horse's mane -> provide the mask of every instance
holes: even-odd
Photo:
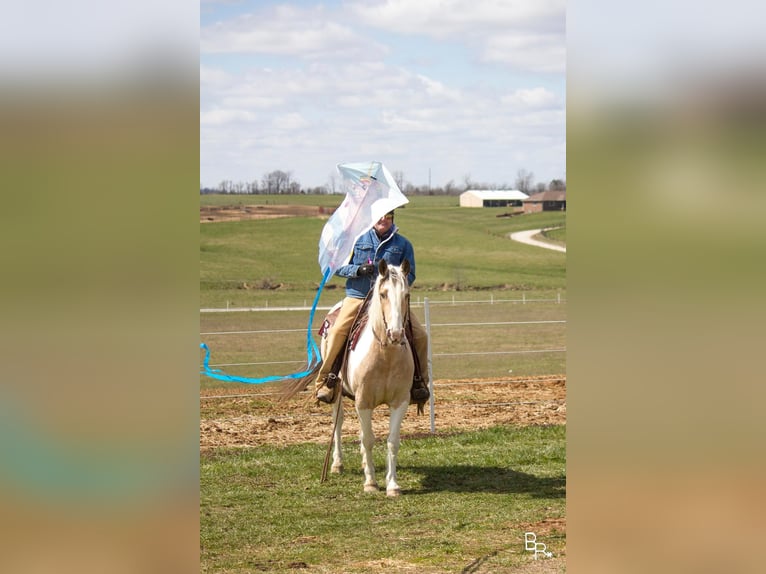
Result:
[[[394,289],[400,289],[406,292],[408,287],[408,280],[399,267],[388,266],[386,276],[379,275],[375,282],[368,312],[368,321],[374,333],[384,334],[386,329],[381,308],[380,298],[378,295],[382,282],[388,281],[392,283]]]

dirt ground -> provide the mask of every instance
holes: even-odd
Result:
[[[242,388],[202,390],[200,405],[200,451],[218,447],[253,447],[265,444],[286,445],[301,442],[328,443],[331,431],[330,406],[316,405],[307,391],[286,402],[280,402],[276,388],[272,385],[242,390]],[[565,374],[535,377],[521,377],[502,379],[436,380],[434,384],[434,425],[436,433],[480,429],[502,424],[525,425],[566,424],[566,379]],[[416,415],[416,407],[412,404],[402,424],[402,438],[430,434],[430,410],[427,404],[423,415]],[[359,429],[352,402],[344,398],[345,417],[343,436],[358,437]],[[386,436],[388,409],[384,406],[374,411],[373,422],[376,436]]]
[[[258,219],[269,219],[300,216],[330,217],[332,209],[314,206],[292,205],[237,205],[235,206],[200,206],[200,222],[204,223]]]

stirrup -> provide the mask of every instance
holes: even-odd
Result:
[[[416,403],[423,402],[429,399],[430,395],[429,390],[425,387],[413,387],[411,390],[411,400]]]

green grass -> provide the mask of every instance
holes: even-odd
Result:
[[[550,212],[509,217],[497,217],[507,212],[505,208],[459,209],[456,196],[411,197],[411,204],[397,210],[397,225],[415,247],[417,263],[417,280],[413,288],[413,297],[424,296],[439,290],[460,293],[480,290],[499,299],[503,293],[522,291],[555,297],[566,289],[565,254],[512,242],[507,236],[514,231],[565,225],[566,213]],[[325,220],[314,217],[200,224],[200,307],[243,307],[311,304],[321,277],[317,262],[318,242]],[[202,203],[272,202],[338,206],[343,196],[201,196]],[[329,306],[338,299],[344,283],[337,276],[329,282],[319,302]]]
[[[423,321],[425,312],[420,304],[427,297],[431,302],[431,323],[555,321],[566,320],[566,254],[512,242],[506,236],[520,229],[565,226],[565,213],[556,212],[497,218],[508,210],[502,208],[460,209],[456,197],[415,197],[397,212],[397,223],[416,248],[418,278],[412,291],[415,314]],[[200,224],[200,306],[209,307],[311,306],[321,276],[316,261],[318,239],[325,221],[314,217]],[[517,326],[433,327],[434,378],[493,377],[557,374],[565,372],[565,352],[503,355],[449,356],[449,353],[479,351],[490,347],[493,351],[515,351],[566,348],[565,324]],[[305,356],[305,329],[309,318],[306,310],[296,312],[201,314],[200,332],[284,330],[293,329],[294,333],[205,335],[201,339],[210,345],[212,365],[274,362],[278,364],[229,366],[220,367],[227,373],[251,378],[297,372]],[[202,196],[201,202],[227,204],[235,200],[256,203],[273,202],[328,205],[338,205],[344,196]],[[562,298],[565,303],[448,305],[449,301],[551,299]],[[319,305],[327,308],[343,297],[343,279],[333,278],[322,292]],[[235,385],[201,377],[203,388]],[[314,321],[314,331],[319,327],[324,313],[320,311]],[[277,290],[266,287],[281,285]]]
[[[459,572],[481,560],[483,572],[507,573],[534,560],[531,553],[524,551],[524,532],[534,530],[536,523],[565,516],[565,430],[564,426],[515,428],[503,427],[454,435],[446,434],[423,438],[404,438],[399,456],[398,479],[404,495],[390,500],[384,493],[364,494],[357,441],[344,441],[345,474],[331,475],[325,484],[318,483],[325,446],[306,443],[283,448],[264,446],[246,450],[217,450],[201,456],[201,518],[200,523],[201,571],[227,574],[264,571],[293,573],[299,567],[314,572]],[[565,548],[565,534],[556,530],[539,539],[558,557]],[[377,440],[374,461],[380,478],[384,475],[384,440]]]
[[[556,243],[566,245],[566,225],[558,228],[551,229],[542,233],[545,238],[551,241]]]
[[[509,376],[526,376],[566,373],[566,352],[559,352],[522,354],[519,350],[566,349],[566,323],[523,324],[526,322],[565,321],[567,305],[552,303],[497,303],[468,305],[432,305],[430,312],[434,379],[482,378],[505,378]],[[306,331],[308,311],[208,313],[200,315],[202,339],[211,348],[211,365],[243,364],[221,367],[228,374],[247,377],[262,377],[297,372],[306,358]],[[200,376],[201,388],[228,388],[240,384],[220,381]],[[320,326],[323,316],[320,311],[314,321],[314,334]],[[423,308],[414,308],[413,313],[424,322]],[[499,352],[512,351],[513,354],[467,354],[487,351]],[[514,325],[482,325],[482,323],[522,323]],[[253,333],[253,331],[286,331],[290,332]],[[272,362],[288,362],[280,364],[267,364]],[[480,323],[456,326],[455,324]],[[215,335],[207,333],[228,333]]]

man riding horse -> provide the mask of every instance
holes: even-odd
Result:
[[[338,377],[345,348],[352,325],[375,280],[379,262],[384,259],[387,264],[399,266],[407,259],[411,268],[407,278],[411,286],[415,279],[415,257],[411,242],[399,233],[394,221],[394,214],[392,210],[377,221],[371,229],[357,240],[349,263],[336,269],[335,274],[346,279],[346,293],[339,314],[327,335],[326,353],[315,382],[315,395],[320,402],[333,403],[335,392],[339,392]],[[428,344],[427,333],[415,316],[410,314],[412,337],[411,343],[416,366],[411,392],[411,402],[423,404],[429,397],[427,377],[427,354]]]

